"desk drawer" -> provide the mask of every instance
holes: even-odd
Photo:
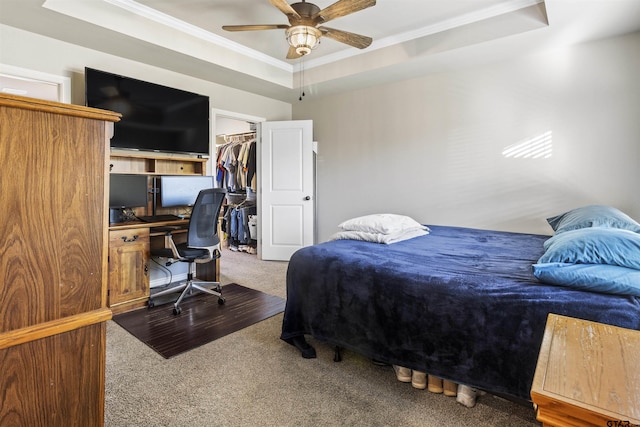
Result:
[[[148,246],[150,236],[148,228],[144,228],[140,229],[133,229],[113,231],[113,230],[109,232],[109,244],[110,248],[114,247],[129,246],[137,244],[147,244]]]

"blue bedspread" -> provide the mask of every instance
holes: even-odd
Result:
[[[407,367],[495,393],[528,400],[538,354],[548,312],[640,330],[640,298],[595,293],[542,284],[532,274],[532,266],[543,253],[542,244],[549,236],[491,231],[455,227],[431,226],[429,235],[389,245],[350,240],[333,241],[301,249],[292,256],[287,273],[287,298],[281,338],[286,341],[310,335],[316,339],[354,351],[372,359]]]

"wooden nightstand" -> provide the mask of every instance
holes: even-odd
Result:
[[[640,332],[608,325],[553,314],[549,314],[539,355],[531,392],[532,399],[537,408],[537,418],[545,426],[610,426],[614,427],[640,425]]]

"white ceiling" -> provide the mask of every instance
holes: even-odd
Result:
[[[640,30],[640,0],[378,0],[375,6],[329,22],[326,26],[373,37],[374,41],[368,49],[360,50],[324,37],[316,49],[304,59],[304,83],[307,94],[319,95],[492,61],[497,61],[510,57]],[[221,29],[222,25],[259,24],[287,24],[287,17],[265,0],[0,0],[0,23],[218,83],[292,102],[299,94],[301,60],[286,61],[287,46],[283,30],[228,32]],[[335,0],[313,0],[321,8],[329,7]]]
[[[256,32],[228,32],[221,29],[222,25],[255,24],[288,24],[286,16],[266,0],[249,1],[227,0],[188,0],[184,1],[164,0],[138,0],[139,3],[155,10],[191,24],[280,60],[284,60],[287,49],[284,30],[272,30]],[[377,5],[347,16],[330,21],[326,26],[341,29],[371,37],[378,41],[390,38],[395,39],[403,33],[415,31],[469,14],[473,14],[499,5],[502,10],[506,0],[445,1],[423,0],[378,0]],[[337,52],[355,49],[327,38],[321,40],[321,45],[313,53],[313,59]],[[312,0],[322,9],[337,0]]]

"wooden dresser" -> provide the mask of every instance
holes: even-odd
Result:
[[[620,427],[640,425],[640,331],[632,330],[553,314],[549,313],[530,396],[537,407],[537,418],[545,426],[570,426],[575,427],[598,426]]]
[[[0,426],[100,426],[104,424],[105,346],[106,321],[112,317],[106,302],[108,233],[107,187],[109,143],[118,114],[89,108],[0,94],[0,195],[2,202],[0,213],[0,339]]]

